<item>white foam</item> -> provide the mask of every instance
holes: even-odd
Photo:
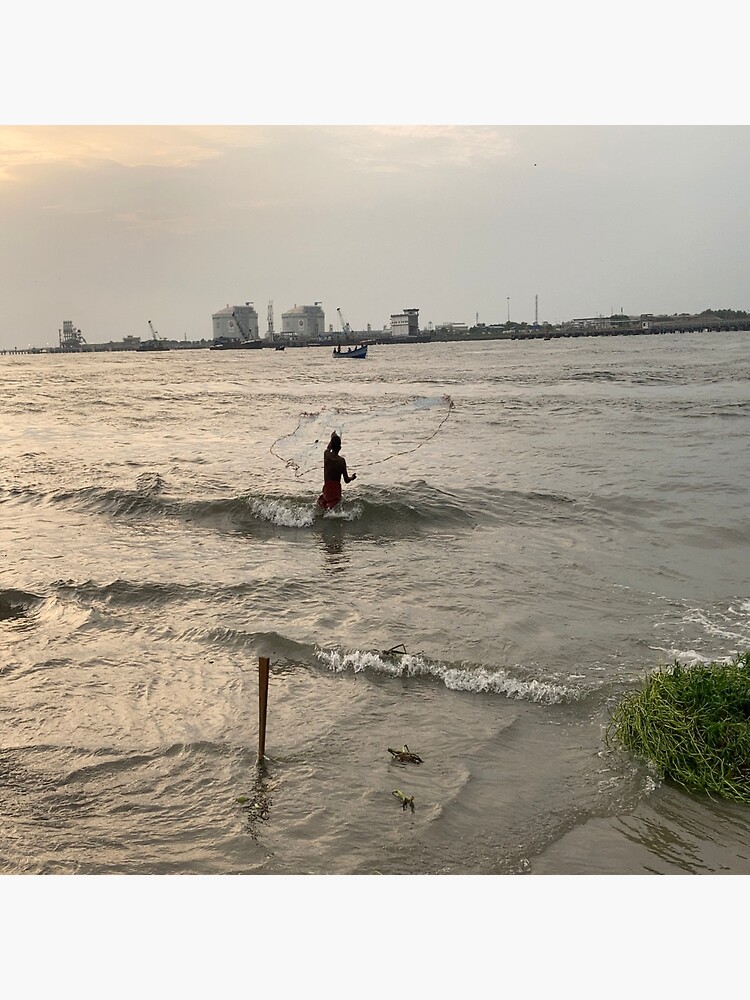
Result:
[[[507,697],[541,703],[553,704],[575,699],[571,690],[561,685],[535,679],[523,680],[511,677],[501,670],[491,671],[484,668],[470,670],[452,668],[445,671],[444,679],[446,686],[451,690],[462,690],[502,694]]]
[[[706,656],[694,650],[679,650],[672,648],[665,651],[671,661],[677,661],[683,666],[691,666],[714,663],[721,664],[729,664],[734,660],[735,654],[722,657]]]
[[[259,499],[251,502],[250,506],[253,514],[261,519],[283,527],[307,527],[312,525],[315,517],[315,507],[311,505],[293,505],[287,501],[272,499]]]
[[[394,657],[381,655],[374,652],[357,650],[345,652],[318,649],[315,655],[335,673],[349,671],[360,673],[367,671],[394,676],[429,676],[442,681],[448,690],[497,694],[528,701],[551,704],[576,700],[580,692],[566,686],[536,679],[526,680],[512,677],[500,669],[494,670],[468,665],[455,667],[428,660],[418,655],[406,654]]]
[[[352,521],[357,519],[362,516],[363,508],[361,504],[356,503],[350,506],[346,506],[339,504],[336,508],[324,512],[323,517],[328,520],[337,520]]]
[[[689,624],[698,625],[709,635],[722,639],[733,641],[745,646],[750,645],[750,621],[746,618],[737,616],[737,611],[732,617],[728,614],[717,611],[708,612],[700,608],[691,608],[684,614],[683,621]],[[734,610],[730,608],[730,613]]]

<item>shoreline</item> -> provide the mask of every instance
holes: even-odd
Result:
[[[260,348],[274,350],[278,347],[293,349],[330,348],[339,342],[343,346],[354,346],[364,343],[379,346],[439,343],[471,343],[501,340],[522,341],[624,336],[628,337],[691,333],[750,332],[750,322],[727,321],[711,323],[684,322],[656,323],[646,329],[625,325],[603,328],[576,328],[552,327],[497,329],[472,329],[466,332],[442,332],[422,333],[414,337],[399,337],[364,335],[331,340],[296,343],[280,338],[267,342],[261,337]],[[172,351],[212,349],[213,341],[204,340],[187,342],[165,341],[166,349],[158,352],[143,350],[116,342],[88,344],[73,348],[54,347],[0,348],[0,355],[121,353],[162,354]],[[248,347],[224,347],[223,352],[244,352]]]

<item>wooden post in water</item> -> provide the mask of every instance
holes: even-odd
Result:
[[[269,657],[259,657],[259,739],[258,752],[259,760],[262,761],[265,756],[265,745],[269,676]]]

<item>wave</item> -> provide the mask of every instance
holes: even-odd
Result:
[[[51,634],[59,634],[61,628],[67,634],[71,634],[91,620],[94,614],[91,608],[79,602],[64,601],[54,594],[40,595],[13,589],[0,590],[0,623],[9,633],[16,633],[23,636],[23,642],[27,641],[29,633],[36,633],[46,644]],[[7,663],[1,669],[7,670]]]
[[[482,695],[499,695],[508,698],[549,705],[572,704],[607,695],[607,685],[600,682],[584,682],[581,674],[566,678],[532,676],[523,666],[504,668],[465,661],[458,663],[432,659],[420,653],[413,654],[389,651],[326,649],[318,645],[292,639],[275,631],[257,632],[228,627],[189,627],[178,637],[182,640],[195,641],[236,651],[269,656],[275,672],[284,673],[305,665],[311,667],[320,662],[332,673],[368,673],[376,676],[400,678],[422,678],[442,683],[447,690]]]
[[[194,643],[255,656],[269,656],[277,672],[284,673],[304,666],[314,669],[320,662],[333,673],[368,673],[376,676],[425,679],[439,682],[449,691],[494,695],[549,705],[579,702],[601,692],[601,684],[588,682],[581,674],[562,678],[552,675],[542,676],[521,665],[507,667],[462,661],[458,663],[395,650],[390,651],[326,649],[316,643],[291,638],[277,631],[258,631],[226,626],[196,624],[177,630],[169,629],[169,641]],[[0,608],[11,606],[23,614],[34,605],[47,608],[46,616],[56,621],[71,611],[71,596],[79,617],[70,623],[75,630],[96,614],[95,606],[100,603],[139,607],[150,604],[184,598],[186,592],[226,600],[227,588],[198,588],[175,585],[137,584],[118,579],[103,585],[87,582],[57,581],[58,596],[45,598],[15,590],[0,591]],[[253,593],[253,585],[245,584],[228,589],[239,594]]]
[[[347,652],[317,648],[316,656],[331,672],[340,673],[350,671],[354,673],[368,672],[377,675],[400,677],[427,677],[441,682],[448,690],[484,694],[497,694],[510,698],[546,704],[561,704],[579,701],[589,696],[594,689],[571,680],[562,683],[554,679],[521,676],[522,668],[513,670],[463,662],[457,664],[433,660],[420,654],[378,652],[355,650]]]
[[[167,584],[146,582],[138,583],[118,578],[108,583],[100,584],[88,580],[77,583],[72,580],[56,580],[53,585],[59,593],[88,604],[100,603],[114,606],[133,607],[141,607],[165,604],[177,600],[181,601],[197,596],[214,596],[206,593],[202,588],[172,582]],[[221,591],[222,595],[235,588],[223,587]],[[242,589],[250,591],[249,586]]]
[[[587,371],[571,372],[565,375],[563,381],[569,381],[574,382],[578,381],[587,382],[625,382],[630,381],[629,377],[620,373],[608,370],[593,370]]]
[[[10,588],[0,590],[0,621],[24,618],[28,612],[43,602],[44,598],[38,595],[24,591]]]
[[[360,486],[344,489],[342,502],[335,510],[323,512],[316,505],[319,488],[300,493],[250,492],[235,496],[195,499],[168,496],[164,480],[156,473],[141,474],[135,489],[85,487],[41,493],[31,488],[13,488],[0,491],[1,495],[25,502],[59,505],[77,512],[155,522],[161,519],[204,523],[210,527],[276,538],[278,529],[315,529],[325,531],[327,525],[347,522],[353,535],[378,536],[402,536],[441,528],[468,529],[491,522],[529,527],[549,523],[594,521],[631,527],[646,516],[662,513],[671,506],[668,500],[656,498],[634,500],[631,496],[573,496],[555,492],[493,488],[478,484],[460,484],[454,493],[431,485],[423,480],[414,480],[395,487]],[[744,537],[744,531],[732,533],[725,541],[732,544]]]
[[[593,680],[583,673],[564,676],[520,664],[509,666],[463,660],[459,662],[394,649],[386,651],[363,649],[324,648],[314,640],[295,639],[275,630],[258,630],[208,623],[184,624],[180,627],[166,624],[162,638],[178,646],[187,643],[240,654],[253,667],[257,656],[269,656],[277,673],[287,673],[303,667],[316,672],[321,663],[331,673],[369,674],[374,677],[412,679],[438,683],[449,691],[484,696],[496,696],[545,705],[579,704],[609,696],[611,683],[604,678]],[[58,581],[54,586],[58,594],[46,597],[15,590],[0,591],[0,610],[28,618],[28,625],[22,620],[16,628],[65,623],[67,634],[73,634],[86,623],[98,623],[97,627],[112,628],[112,620],[96,611],[103,605],[133,609],[143,609],[158,604],[198,597],[226,602],[229,593],[244,596],[255,592],[252,582],[231,587],[200,587],[172,584],[139,584],[117,579],[109,583]],[[127,628],[137,632],[139,622],[128,609]],[[157,634],[150,624],[149,636]]]
[[[302,494],[248,493],[240,496],[206,499],[185,499],[164,496],[165,485],[159,474],[145,474],[139,478],[139,489],[104,488],[92,486],[41,493],[31,488],[4,490],[4,494],[26,502],[59,505],[78,512],[152,520],[168,518],[212,523],[216,526],[226,525],[235,530],[258,528],[308,528],[331,521],[355,522],[360,528],[374,532],[400,533],[418,527],[443,524],[472,526],[477,518],[459,496],[429,486],[423,481],[409,483],[398,489],[367,488],[345,493],[341,503],[334,511],[322,512],[316,504],[319,488]]]
[[[662,500],[636,501],[628,497],[578,497],[546,491],[497,489],[477,484],[463,484],[453,493],[418,479],[395,487],[358,487],[344,490],[342,502],[335,510],[323,512],[316,505],[319,489],[294,494],[254,493],[207,499],[188,499],[165,495],[165,483],[157,473],[140,476],[137,489],[86,487],[43,494],[31,489],[12,488],[1,492],[23,502],[46,503],[89,514],[136,519],[148,523],[163,519],[187,522],[200,522],[212,528],[275,538],[279,529],[312,529],[325,532],[329,526],[347,524],[353,536],[400,537],[446,528],[465,529],[492,522],[528,527],[551,523],[580,521],[631,522],[647,513],[659,512],[667,506]]]
[[[277,672],[282,672],[301,663],[311,663],[315,648],[309,644],[289,638],[275,631],[248,631],[228,626],[191,626],[182,631],[178,637],[181,641],[191,641],[234,651],[247,651],[272,658]]]
[[[387,534],[403,534],[415,529],[442,525],[471,526],[477,519],[458,498],[420,482],[410,484],[402,491],[371,488],[347,495],[346,490],[341,503],[334,510],[323,512],[317,506],[317,490],[313,496],[253,494],[227,500],[188,503],[180,505],[180,511],[200,518],[229,517],[237,527],[254,525],[287,528],[317,528],[324,531],[327,524],[347,522],[360,533]]]
[[[750,416],[750,402],[744,401],[734,401],[719,405],[705,408],[705,413],[701,414],[709,417],[716,416],[726,418],[731,418],[746,417]]]

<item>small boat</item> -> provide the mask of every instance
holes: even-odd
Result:
[[[285,347],[285,345],[281,344],[279,344],[275,346],[275,350],[278,351],[284,351]]]
[[[345,351],[342,350],[340,345],[333,350],[333,358],[366,358],[367,356],[368,345],[366,343],[354,348],[349,348]]]

